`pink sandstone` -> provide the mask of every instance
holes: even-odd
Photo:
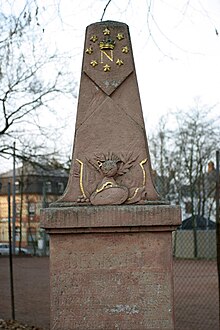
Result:
[[[41,212],[41,225],[50,234],[51,330],[66,330],[79,329],[83,330],[114,329],[126,330],[159,329],[174,330],[175,326],[173,294],[172,251],[172,232],[180,223],[180,208],[161,201],[153,183],[150,159],[135,70],[128,27],[123,23],[108,21],[90,25],[87,29],[84,53],[71,169],[67,188],[60,200]]]

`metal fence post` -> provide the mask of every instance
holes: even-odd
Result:
[[[218,275],[219,293],[219,307],[220,305],[220,224],[219,211],[220,187],[220,180],[219,159],[219,150],[217,150],[216,153],[216,233],[217,251],[217,261]],[[219,323],[220,321],[220,310],[219,312]]]
[[[13,241],[12,247],[12,251],[15,256],[16,240],[16,198],[15,183],[16,179],[15,164],[15,141],[13,144],[13,176],[12,193],[13,200],[12,219],[12,243]]]
[[[9,244],[9,258],[10,276],[10,283],[11,299],[11,303],[12,319],[15,320],[15,315],[14,296],[14,292],[13,273],[13,267],[12,254],[11,229],[11,186],[9,181],[8,184],[8,226]]]

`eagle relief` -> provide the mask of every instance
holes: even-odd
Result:
[[[137,161],[138,156],[134,156],[133,153],[126,155],[121,154],[117,155],[111,152],[105,153],[95,154],[92,158],[86,159],[86,163],[83,163],[80,159],[76,159],[76,163],[79,165],[74,173],[79,179],[80,190],[82,195],[77,198],[77,203],[90,203],[93,205],[106,205],[108,204],[113,205],[127,203],[125,204],[136,203],[147,199],[145,188],[146,178],[146,173],[143,165],[147,162],[147,159],[142,160],[138,165],[136,159]],[[94,190],[89,190],[89,177],[88,172],[91,172],[91,170],[96,172],[97,181]],[[132,179],[134,169],[140,172],[138,176],[141,179],[138,186],[136,181]]]

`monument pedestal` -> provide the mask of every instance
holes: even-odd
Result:
[[[51,318],[51,329],[56,330],[87,329],[91,330],[104,329],[110,330],[115,329],[125,330],[132,329],[165,329],[174,330],[172,253],[172,232],[180,223],[180,209],[174,206],[164,205],[113,205],[111,206],[83,206],[53,207],[42,210],[41,224],[50,236],[50,254]]]

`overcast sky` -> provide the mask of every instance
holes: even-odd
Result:
[[[154,128],[161,116],[172,110],[181,109],[186,110],[192,106],[195,98],[200,98],[201,103],[210,106],[216,105],[216,115],[220,114],[220,0],[112,0],[106,10],[103,20],[112,20],[124,22],[129,25],[136,69],[147,133]],[[73,56],[70,66],[79,87],[86,25],[100,21],[105,7],[108,2],[107,0],[65,0],[61,1],[49,0],[47,2],[39,0],[40,5],[39,22],[44,30],[44,38],[50,46],[55,46],[59,49],[69,51]],[[72,143],[77,105],[77,99],[74,104],[68,104],[65,111],[62,115],[67,116],[72,115],[63,140]],[[59,4],[56,9],[53,4]],[[60,15],[56,15],[58,8]]]
[[[138,80],[142,103],[147,129],[152,127],[158,120],[160,116],[170,110],[192,107],[194,98],[200,97],[202,103],[211,105],[220,103],[220,64],[220,0],[194,0],[188,1],[184,0],[156,0],[152,1],[148,0],[112,0],[105,12],[104,20],[115,20],[127,23],[129,25]],[[85,30],[86,26],[100,20],[104,9],[108,1],[100,0],[89,1],[85,0],[70,1],[66,0],[60,2],[60,14],[63,20],[62,31],[54,33],[55,39],[59,47],[70,48],[75,55],[75,60],[72,67],[77,80],[79,82]]]

